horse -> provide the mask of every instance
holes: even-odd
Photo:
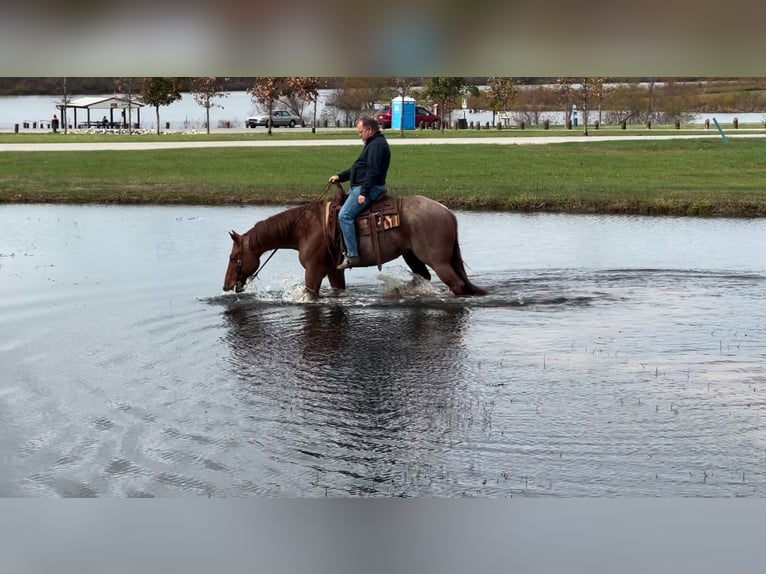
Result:
[[[305,271],[305,289],[309,299],[316,300],[323,280],[327,276],[332,289],[346,290],[344,270],[335,269],[340,255],[340,246],[335,246],[328,228],[336,221],[329,216],[331,202],[314,202],[290,208],[258,222],[242,235],[232,230],[228,232],[233,242],[222,291],[242,292],[248,280],[260,271],[262,255],[267,251],[285,248],[297,250],[299,260]],[[401,256],[414,273],[430,281],[429,266],[455,296],[469,296],[486,295],[486,290],[473,284],[469,279],[465,270],[458,241],[457,220],[454,214],[441,203],[420,195],[396,197],[398,211],[393,227],[360,236],[358,230],[360,266],[380,265]],[[361,220],[369,216],[385,200],[386,196],[363,211],[357,219],[357,230]],[[336,211],[343,202],[336,193]]]

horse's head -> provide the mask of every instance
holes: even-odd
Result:
[[[257,271],[260,264],[260,257],[250,248],[248,238],[230,230],[229,234],[233,241],[233,245],[228,264],[224,280],[223,291],[229,291],[233,289],[238,293],[242,292],[248,279]]]

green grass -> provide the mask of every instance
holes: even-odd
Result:
[[[689,140],[612,142],[597,141],[539,145],[392,145],[392,163],[388,180],[391,194],[422,194],[441,201],[452,208],[505,210],[694,215],[766,216],[766,139],[731,139],[727,145],[719,138]],[[336,147],[242,147],[169,150],[29,152],[0,152],[0,202],[141,203],[217,204],[290,204],[315,199],[322,191],[329,175],[347,167],[357,157],[360,144]],[[395,132],[388,132],[388,138],[398,137]]]

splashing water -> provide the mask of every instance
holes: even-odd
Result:
[[[282,291],[281,298],[283,302],[304,303],[313,301],[312,295],[306,288],[300,279],[293,277],[284,277],[282,281],[283,290]]]
[[[403,274],[396,275],[381,273],[376,277],[384,282],[382,297],[387,298],[406,299],[417,298],[425,296],[430,297],[439,297],[444,295],[444,292],[435,287],[432,283],[428,281],[419,275],[410,273],[405,271]]]

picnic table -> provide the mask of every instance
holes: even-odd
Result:
[[[118,129],[122,127],[122,122],[113,122],[101,120],[96,121],[87,121],[78,123],[78,129],[98,128],[109,129]]]

